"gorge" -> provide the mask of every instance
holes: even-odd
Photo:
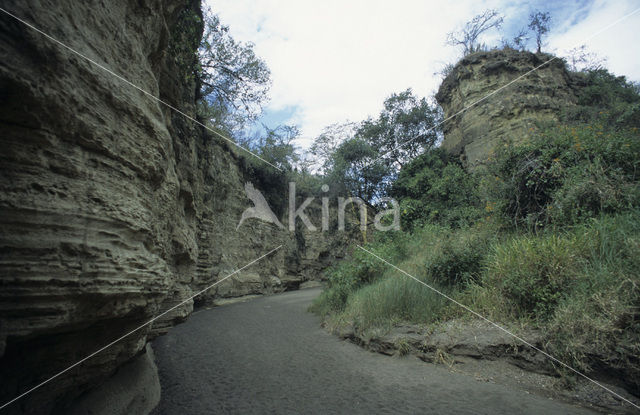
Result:
[[[347,232],[313,231],[298,225],[293,232],[254,218],[239,223],[245,209],[252,206],[244,187],[248,182],[267,197],[280,221],[286,225],[286,185],[255,169],[256,159],[201,125],[196,109],[198,86],[191,70],[202,27],[184,16],[203,16],[199,0],[30,1],[6,0],[0,17],[0,125],[2,129],[0,166],[0,404],[30,392],[5,408],[8,413],[90,412],[87,396],[98,399],[100,386],[123,375],[156,389],[158,380],[149,343],[189,317],[199,307],[214,305],[221,299],[294,290],[307,282],[322,280],[322,271],[347,256],[354,243],[364,240],[356,225]],[[487,105],[475,106],[445,125],[443,147],[472,167],[483,163],[498,144],[526,138],[528,129],[537,122],[557,120],[562,110],[575,104],[581,80],[568,72],[560,60],[554,60],[513,86],[509,95],[498,95]],[[445,79],[436,97],[448,118],[500,86],[551,59],[551,55],[502,50],[475,53],[464,58]],[[155,390],[143,392],[152,399],[141,403],[135,385],[118,397],[120,414],[135,408],[149,412],[159,398]],[[186,303],[180,303],[274,249],[272,254]],[[143,324],[179,303],[180,307],[149,325]],[[319,229],[319,195],[312,219]],[[99,350],[79,366],[68,367]]]

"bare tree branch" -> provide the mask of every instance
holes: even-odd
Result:
[[[462,29],[448,33],[447,36],[446,44],[453,46],[462,46],[464,55],[470,54],[480,50],[479,39],[480,35],[493,28],[499,29],[502,25],[504,20],[497,10],[489,9],[476,16],[470,21],[465,24]]]

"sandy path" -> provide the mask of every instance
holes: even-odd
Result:
[[[481,382],[461,374],[450,373],[445,367],[423,363],[412,358],[395,358],[372,353],[330,335],[319,327],[319,318],[305,311],[311,300],[320,293],[320,289],[308,289],[253,300],[198,312],[185,323],[172,329],[169,334],[156,340],[154,344],[162,387],[162,399],[154,414],[261,413],[368,413],[394,414],[399,413],[521,414],[526,413],[546,414],[591,413],[586,410],[499,385]]]

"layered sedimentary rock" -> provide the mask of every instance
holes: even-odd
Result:
[[[444,136],[442,147],[459,156],[471,166],[482,164],[498,144],[509,140],[515,142],[525,139],[531,129],[541,122],[556,121],[564,108],[575,104],[577,79],[568,72],[563,61],[547,54],[537,54],[506,49],[471,54],[459,61],[440,86],[436,99],[443,109],[445,118],[453,117],[443,124]],[[527,74],[502,90],[498,90],[524,74]]]
[[[344,253],[348,236],[292,232],[252,218],[236,230],[241,213],[251,205],[244,192],[244,182],[252,180],[237,152],[193,123],[117,77],[7,15],[0,12],[0,142],[0,405],[8,401],[204,288],[280,245],[281,250],[195,299],[203,303],[217,297],[285,290],[312,278],[337,255]],[[199,16],[199,1],[189,0],[39,1],[8,1],[2,7],[77,51],[187,114],[194,115],[196,84],[183,63],[192,57],[201,27],[184,28],[185,16]],[[136,331],[6,408],[7,413],[63,411],[67,403],[114,373],[118,367],[143,352],[148,340],[185,318],[194,309],[192,300],[159,320]],[[175,48],[179,41],[192,46]]]

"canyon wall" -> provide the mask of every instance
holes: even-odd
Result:
[[[476,166],[483,163],[497,145],[508,140],[517,142],[525,139],[531,128],[542,122],[557,121],[563,109],[576,103],[576,90],[579,86],[580,79],[568,72],[563,61],[550,55],[504,49],[471,54],[461,59],[443,81],[436,96],[437,102],[443,107],[445,118],[453,117],[443,124],[444,138],[442,147],[457,155],[470,166]],[[497,90],[524,74],[521,79],[499,91]]]
[[[306,280],[318,278],[323,268],[344,254],[351,237],[347,234],[326,234],[303,231],[290,232],[252,218],[235,230],[243,210],[252,205],[244,191],[244,183],[255,179],[247,168],[245,156],[189,120],[117,77],[122,76],[143,90],[194,117],[197,85],[188,68],[202,28],[184,16],[201,16],[199,0],[46,1],[7,0],[2,7],[95,62],[114,72],[110,73],[4,13],[0,13],[0,125],[2,129],[0,160],[0,394],[1,405],[230,273],[278,246],[283,246],[268,258],[227,280],[195,300],[205,305],[216,298],[293,289]],[[6,408],[7,413],[64,412],[68,403],[112,375],[125,363],[144,353],[146,343],[189,315],[195,306],[191,300],[168,315],[136,331]],[[258,189],[267,192],[287,192],[283,189]]]

